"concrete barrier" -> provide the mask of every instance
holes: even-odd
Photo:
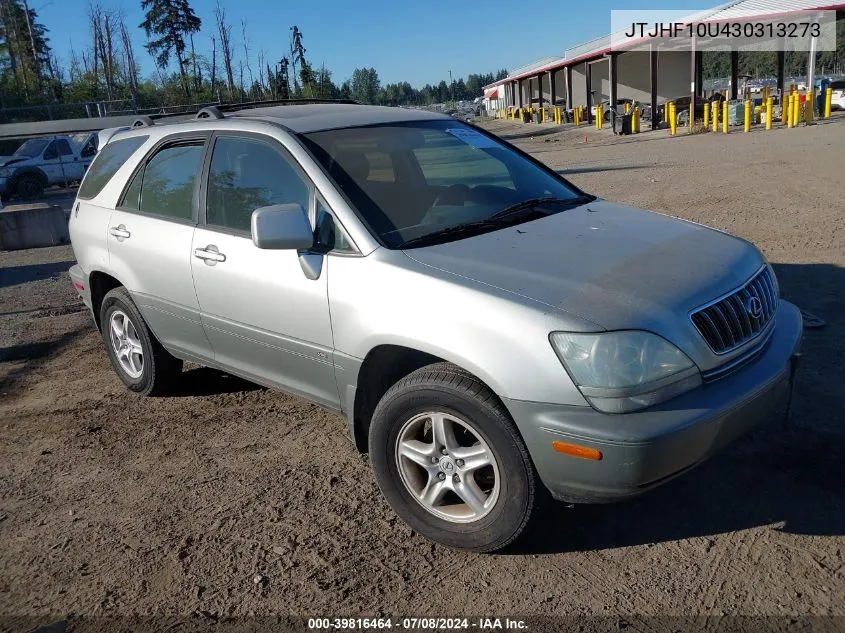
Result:
[[[12,250],[68,244],[70,241],[68,229],[68,212],[60,206],[52,205],[51,206],[19,209],[13,208],[7,208],[0,210],[0,250]]]

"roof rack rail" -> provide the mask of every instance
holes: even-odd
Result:
[[[222,119],[223,115],[218,106],[207,106],[199,110],[196,115],[195,118],[199,120],[204,119]]]
[[[284,105],[324,104],[337,104],[360,105],[360,102],[350,99],[281,99],[262,101],[253,101],[247,102],[222,104],[215,106],[218,111],[223,112],[233,112],[243,110]]]

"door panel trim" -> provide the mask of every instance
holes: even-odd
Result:
[[[287,337],[231,320],[209,314],[203,312],[203,323],[205,327],[229,336],[260,345],[329,366],[335,366],[332,360],[333,350],[298,339]]]

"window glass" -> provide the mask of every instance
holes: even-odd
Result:
[[[57,148],[56,142],[51,142],[44,151],[43,155],[43,159],[49,160],[58,159],[59,155]]]
[[[55,142],[55,147],[58,151],[59,156],[71,155],[73,153],[69,143],[66,139],[57,139]]]
[[[82,199],[89,199],[98,195],[113,176],[124,163],[149,137],[145,135],[109,142],[99,153],[89,168],[78,190],[78,197]]]
[[[354,248],[344,232],[337,224],[333,216],[318,198],[316,205],[317,216],[316,225],[316,244],[321,252],[354,252]]]
[[[206,224],[246,232],[250,231],[251,216],[254,210],[262,207],[279,204],[299,203],[306,212],[309,208],[309,188],[291,164],[281,153],[265,142],[248,139],[222,136],[216,140],[210,165],[206,206]]]
[[[119,206],[123,209],[138,211],[140,208],[140,201],[141,185],[143,178],[144,170],[142,167],[133,177],[124,194],[123,200]]]
[[[425,146],[413,150],[428,185],[439,186],[449,186],[457,184],[473,187],[479,185],[492,185],[515,189],[513,180],[504,162],[499,158],[479,150],[456,137],[433,130],[424,130]]]
[[[175,219],[188,220],[192,218],[192,204],[195,181],[203,154],[203,146],[199,144],[179,144],[159,150],[145,165],[139,207],[141,212]]]
[[[337,129],[301,134],[300,138],[347,198],[370,231],[388,248],[415,247],[458,239],[555,214],[593,199],[571,186],[563,179],[537,165],[494,137],[457,121],[440,119]],[[374,167],[374,153],[388,157],[393,177],[384,177],[385,162]]]

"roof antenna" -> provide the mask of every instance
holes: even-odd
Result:
[[[198,111],[195,118],[199,120],[200,119],[220,119],[224,118],[223,114],[220,111],[216,106],[210,106],[202,108]]]

